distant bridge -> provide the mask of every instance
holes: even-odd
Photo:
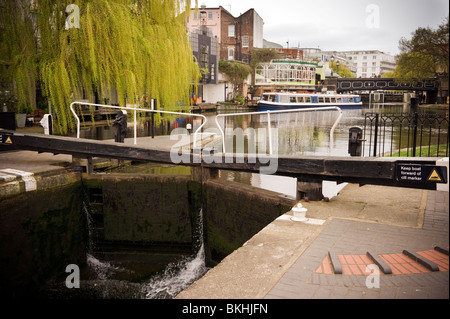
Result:
[[[337,92],[354,91],[362,91],[385,90],[397,90],[420,91],[437,91],[439,87],[439,81],[436,79],[428,79],[424,81],[416,82],[405,82],[397,83],[394,78],[337,78]]]

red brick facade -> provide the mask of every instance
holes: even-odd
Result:
[[[230,60],[232,55],[234,60],[250,63],[252,49],[254,46],[254,17],[256,13],[254,9],[250,9],[243,14],[236,18],[227,11],[221,7],[221,38],[219,60]]]

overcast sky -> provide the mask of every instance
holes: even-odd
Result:
[[[413,32],[419,27],[430,27],[434,29],[443,23],[444,19],[449,13],[449,4],[447,0],[306,0],[198,0],[198,6],[204,4],[208,7],[217,7],[221,5],[236,17],[253,7],[264,21],[264,38],[269,41],[275,42],[286,48],[289,40],[289,47],[310,47],[319,48],[326,51],[371,50],[379,50],[394,55],[399,53],[398,42],[403,37],[410,39]]]

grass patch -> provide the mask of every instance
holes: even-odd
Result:
[[[416,156],[429,157],[444,157],[448,156],[448,144],[441,144],[439,145],[435,145],[419,147],[416,148]],[[403,157],[412,156],[413,152],[412,148],[410,149],[398,151],[392,154],[387,156],[391,157]]]

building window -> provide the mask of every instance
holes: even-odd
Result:
[[[372,62],[372,67],[376,67],[377,63],[376,62]]]
[[[214,12],[210,11],[208,13],[208,19],[212,19],[213,17],[213,13]]]
[[[228,28],[228,37],[234,37],[235,35],[235,26],[233,25],[229,25]]]
[[[202,45],[201,48],[201,62],[206,63],[208,63],[209,56],[208,55],[209,47],[204,45]]]
[[[363,56],[363,60],[367,60],[367,56]]]
[[[234,49],[235,48],[232,47],[228,48],[228,60],[234,60]]]
[[[244,35],[242,39],[242,47],[249,47],[249,37],[248,35]]]
[[[211,64],[210,76],[211,80],[215,80],[215,64]]]

